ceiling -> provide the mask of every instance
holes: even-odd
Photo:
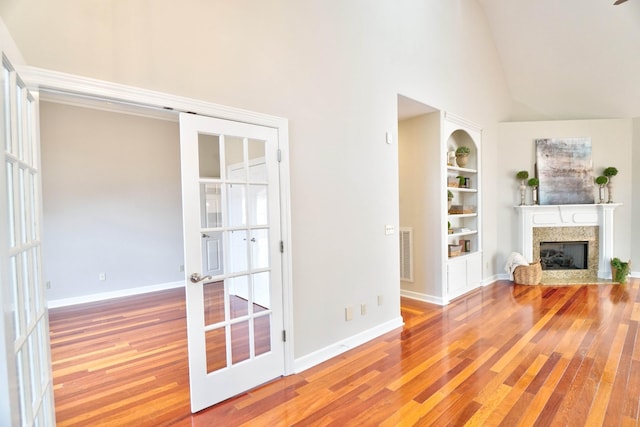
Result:
[[[640,117],[640,0],[630,0],[614,7],[614,0],[476,0],[484,9],[513,99],[520,105],[512,119],[576,119]]]

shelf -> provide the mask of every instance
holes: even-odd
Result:
[[[451,237],[459,237],[472,235],[477,234],[477,230],[470,230],[470,231],[455,233],[449,234],[446,236]]]
[[[462,218],[477,217],[478,214],[476,213],[470,213],[466,214],[448,214],[448,217],[451,218]]]
[[[478,190],[473,188],[455,187],[447,187],[447,189],[453,192],[461,192],[476,193],[477,191]]]
[[[450,171],[462,172],[467,173],[473,173],[473,174],[477,173],[477,169],[463,168],[455,166],[447,166],[447,170]]]

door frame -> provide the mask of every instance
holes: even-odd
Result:
[[[135,114],[144,114],[144,110],[157,112],[164,115],[171,114],[176,116],[180,112],[191,112],[202,115],[228,120],[269,127],[277,129],[280,152],[280,190],[281,232],[284,249],[282,256],[283,325],[286,332],[286,340],[284,344],[284,375],[294,374],[294,350],[292,267],[289,149],[288,119],[217,104],[201,100],[154,91],[35,67],[16,67],[27,87],[34,93],[39,93],[40,100],[51,101],[123,112],[129,111]],[[108,108],[104,107],[107,102],[112,105]]]

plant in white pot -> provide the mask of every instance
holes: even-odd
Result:
[[[525,181],[528,177],[529,175],[528,171],[524,170],[523,170],[516,172],[516,178],[521,181],[520,182],[519,191],[520,189],[520,206],[524,206],[526,203],[525,204],[526,186]]]
[[[456,157],[456,163],[457,163],[459,167],[466,167],[468,160],[469,154],[471,153],[471,149],[469,147],[465,146],[461,146],[457,148],[455,153]]]
[[[451,209],[452,201],[454,197],[453,193],[449,190],[447,190],[448,194],[447,193],[448,206],[448,210],[450,210]]]
[[[612,177],[617,175],[618,172],[617,168],[613,167],[608,167],[603,170],[603,175],[608,178],[607,188],[608,190],[608,203],[613,203],[613,186]]]
[[[537,190],[539,183],[539,179],[537,178],[530,178],[527,182],[527,186],[531,187],[532,193],[532,204],[534,205],[538,205]]]
[[[602,204],[604,203],[604,191],[605,187],[608,182],[608,178],[605,176],[599,176],[595,179],[595,183],[599,186],[599,203]]]

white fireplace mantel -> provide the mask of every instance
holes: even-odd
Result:
[[[622,204],[613,203],[609,204],[550,205],[514,206],[518,214],[518,238],[520,252],[529,262],[533,262],[533,227],[563,227],[586,226],[597,226],[599,230],[599,241],[598,278],[610,278],[610,260],[613,256],[613,214],[615,209]]]

